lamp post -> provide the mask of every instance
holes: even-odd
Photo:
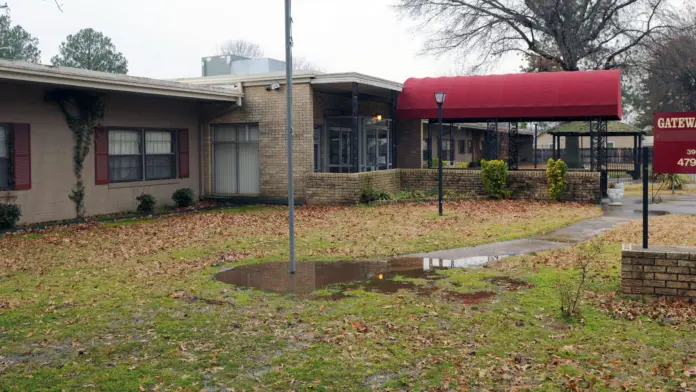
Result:
[[[438,192],[439,214],[441,217],[443,214],[443,154],[442,150],[443,132],[443,118],[442,107],[446,97],[446,92],[436,92],[434,95],[436,103],[438,106],[438,121],[439,125],[438,148]]]

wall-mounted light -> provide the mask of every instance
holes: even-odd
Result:
[[[381,121],[382,119],[382,115],[380,114],[375,114],[372,119],[372,120]]]

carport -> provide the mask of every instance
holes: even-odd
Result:
[[[434,97],[435,92],[446,92],[446,98],[442,106],[443,124],[485,122],[487,126],[484,142],[484,158],[497,159],[500,155],[501,140],[497,124],[508,121],[508,164],[513,171],[520,168],[516,141],[520,122],[533,122],[548,121],[555,122],[586,121],[591,124],[589,131],[593,160],[592,170],[606,175],[607,165],[605,155],[600,153],[606,147],[607,121],[620,120],[622,116],[620,72],[616,70],[600,71],[559,72],[464,76],[432,78],[411,78],[406,81],[397,103],[396,117],[400,120],[415,119],[426,119],[430,122],[438,122],[438,107]],[[432,144],[428,143],[428,152],[432,151]]]

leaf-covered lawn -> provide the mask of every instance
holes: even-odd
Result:
[[[660,190],[660,183],[656,184],[649,184],[649,194],[657,193],[659,189],[659,195],[662,196],[681,195],[696,194],[696,187],[688,185],[680,190],[675,190],[673,194],[671,190],[667,185],[663,185]],[[643,188],[642,183],[638,184],[625,184],[624,195],[627,196],[642,196],[643,192]]]
[[[574,247],[506,260],[494,268],[448,272],[435,285],[462,293],[481,291],[497,293],[479,303],[440,290],[426,297],[407,291],[389,295],[357,290],[339,301],[283,296],[228,286],[210,279],[223,266],[265,260],[281,260],[287,255],[286,210],[280,206],[186,215],[126,224],[94,224],[0,238],[0,385],[2,390],[258,390],[429,390],[505,389],[536,390],[693,389],[696,352],[693,318],[673,316],[654,307],[613,297],[618,288],[619,242],[636,242],[641,226],[633,223],[607,234],[603,267],[593,278],[583,309],[584,323],[561,320],[554,284],[560,274],[573,274]],[[395,205],[372,207],[301,207],[297,214],[298,256],[303,259],[363,259],[477,244],[531,235],[599,214],[597,207],[586,205],[504,201],[446,203],[446,217],[438,218],[435,204]],[[682,234],[696,231],[695,217],[668,216],[653,219],[653,242],[696,245],[696,238]],[[495,277],[506,276],[524,280],[530,286],[510,287]],[[688,305],[679,314],[690,313]]]

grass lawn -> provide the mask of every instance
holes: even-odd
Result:
[[[294,390],[537,390],[692,390],[696,385],[696,309],[624,300],[615,296],[619,283],[619,242],[639,242],[640,223],[632,223],[606,234],[601,259],[592,276],[580,319],[562,319],[555,287],[558,277],[573,277],[577,246],[521,257],[502,259],[492,268],[447,271],[434,283],[442,289],[426,296],[407,291],[384,295],[357,289],[338,301],[279,295],[224,285],[210,278],[221,266],[285,258],[286,220],[284,208],[269,207],[175,216],[139,223],[79,226],[31,235],[12,235],[0,240],[0,390]],[[381,257],[397,254],[475,244],[531,235],[599,214],[597,207],[572,204],[500,201],[446,203],[447,216],[439,219],[434,205],[390,205],[375,207],[303,207],[298,209],[298,256],[313,260]],[[653,219],[651,239],[654,243],[696,245],[696,238],[682,234],[696,232],[696,217],[666,216]],[[466,292],[495,292],[481,301],[464,300]],[[523,280],[527,285],[509,288],[502,276]],[[462,295],[445,295],[445,289]]]
[[[639,184],[624,184],[624,196],[642,196],[643,192],[643,188],[642,184],[643,183]],[[677,195],[696,194],[696,187],[687,185],[681,190],[675,190],[674,194]],[[670,188],[664,185],[659,192],[660,196],[668,196],[673,194]],[[649,194],[652,195],[652,193],[657,191],[660,187],[660,184],[649,184]]]

